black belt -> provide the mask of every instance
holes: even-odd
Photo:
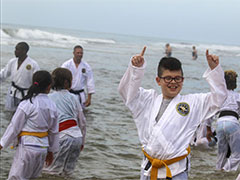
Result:
[[[238,120],[239,118],[239,117],[238,113],[234,112],[235,111],[231,111],[225,110],[227,111],[221,111],[219,115],[219,118],[225,116],[233,116],[237,118]]]
[[[12,86],[21,92],[22,96],[22,98],[25,96],[24,91],[29,89],[27,88],[22,88],[16,85],[15,82],[12,81]],[[16,97],[16,90],[14,93],[14,97]]]
[[[78,90],[75,91],[75,90],[70,89],[69,92],[74,94],[78,95],[82,92],[84,92],[84,89]],[[79,96],[80,101],[80,105],[82,103],[81,96]]]
[[[74,90],[70,89],[69,92],[75,94],[79,95],[79,93],[84,92],[84,89],[78,90]]]

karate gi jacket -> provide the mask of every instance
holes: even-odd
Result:
[[[1,70],[0,75],[0,82],[4,81],[6,78],[10,76],[11,81],[12,81],[18,86],[22,88],[28,88],[31,86],[32,82],[32,77],[34,73],[40,69],[39,66],[36,61],[35,61],[29,57],[27,57],[22,63],[19,68],[20,69],[17,69],[18,65],[18,58],[14,58],[9,61],[6,66],[6,67]],[[15,87],[11,86],[8,96],[14,96],[19,99],[22,99],[22,93],[18,90]],[[26,95],[27,94],[27,90],[24,90],[24,94]],[[16,90],[16,95],[15,93]]]
[[[48,151],[55,152],[59,151],[59,133],[58,135],[59,127],[57,117],[57,111],[55,103],[48,98],[47,94],[42,94],[42,93],[32,98],[32,104],[29,99],[21,102],[18,107],[10,123],[2,137],[0,143],[3,148],[7,148],[10,144],[16,142],[21,131],[34,132],[48,132],[48,136],[41,138],[34,136],[21,136],[19,143],[26,146],[38,146],[39,148],[44,147],[48,147]]]
[[[74,126],[59,132],[59,137],[60,139],[66,135],[67,135],[71,136],[75,138],[82,137],[83,139],[83,144],[84,146],[86,131],[86,119],[84,115],[83,110],[78,100],[75,95],[74,95],[67,90],[63,90],[55,91],[47,96],[49,96],[49,97],[56,105],[58,113],[58,122],[60,123],[64,122],[68,120],[74,120],[77,122],[77,126]]]
[[[223,105],[220,110],[220,112],[223,111],[231,111],[236,112],[240,117],[240,94],[232,90],[228,90],[228,95]],[[218,119],[218,121],[222,121],[225,120],[235,122],[235,123],[239,123],[237,118],[233,116],[223,116]]]
[[[193,135],[201,121],[210,117],[221,107],[227,95],[227,91],[224,77],[224,73],[220,65],[212,70],[208,69],[203,76],[210,85],[211,93],[203,93],[183,95],[178,94],[177,96],[173,98],[158,122],[155,119],[159,111],[163,96],[152,89],[147,90],[140,87],[140,85],[144,75],[144,70],[147,62],[140,68],[132,66],[131,61],[129,66],[121,80],[119,86],[119,92],[122,97],[125,104],[130,110],[134,119],[138,132],[139,139],[143,148],[151,157],[163,160],[171,159],[177,157],[187,154],[187,150],[186,150],[190,143]],[[172,177],[186,170],[187,158],[179,161],[168,166],[172,173]],[[166,171],[164,167],[158,169],[158,178],[166,178]],[[145,158],[142,163],[142,168],[144,169],[149,159]],[[151,167],[150,169],[144,171],[144,175],[150,176]]]
[[[65,68],[69,69],[72,73],[73,78],[72,82],[72,86],[71,89],[76,90],[80,90],[85,88],[86,87],[88,94],[96,93],[95,92],[95,87],[94,83],[93,74],[92,70],[90,66],[87,62],[83,61],[82,60],[78,67],[77,68],[74,62],[73,58],[69,60],[62,64],[62,67]]]

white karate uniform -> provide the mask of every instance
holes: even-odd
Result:
[[[26,89],[30,87],[32,83],[32,77],[34,73],[40,69],[36,61],[35,61],[29,57],[27,57],[22,63],[19,68],[20,69],[17,69],[18,65],[18,58],[14,58],[10,60],[7,64],[5,68],[1,69],[0,76],[0,83],[6,79],[8,77],[10,77],[11,81],[15,83],[18,86],[22,88]],[[16,109],[18,104],[22,98],[22,93],[18,90],[15,87],[11,86],[8,91],[5,107],[7,110],[11,111],[15,111]],[[28,90],[24,90],[24,94],[26,95]]]
[[[132,113],[138,132],[140,142],[145,150],[151,157],[164,160],[181,156],[187,154],[187,148],[189,145],[192,137],[202,119],[205,119],[212,116],[221,106],[227,94],[223,71],[219,64],[214,70],[208,69],[204,74],[204,76],[208,82],[211,88],[211,93],[204,93],[184,95],[179,94],[173,98],[158,122],[155,120],[160,108],[161,103],[163,98],[162,94],[158,95],[156,91],[152,89],[146,90],[140,87],[140,85],[144,75],[144,70],[147,62],[140,68],[132,66],[131,61],[129,66],[121,80],[119,86],[119,92],[125,103]],[[186,170],[187,161],[186,158],[168,166],[172,172],[172,176],[178,175]],[[164,167],[158,169],[158,178],[166,178],[166,171]],[[151,167],[143,172],[145,176],[150,176]],[[145,158],[142,163],[142,169],[144,169],[149,159]]]
[[[90,66],[87,62],[83,61],[76,67],[73,58],[69,60],[62,64],[62,67],[65,68],[69,69],[72,73],[73,78],[72,82],[72,86],[71,89],[73,89],[75,91],[82,90],[86,89],[88,94],[92,94],[95,93],[95,87],[94,83],[93,74],[92,70]],[[84,107],[83,104],[84,104],[86,100],[86,96],[84,92],[80,92],[79,95],[80,101],[83,107]]]
[[[239,174],[236,180],[240,180],[240,172]]]
[[[226,171],[236,171],[238,168],[240,164],[240,124],[239,119],[233,116],[228,115],[230,116],[223,116],[217,119],[217,125],[218,147],[217,163],[216,168],[220,170],[220,169],[224,169]],[[227,111],[225,110],[233,111],[240,115],[240,94],[231,90],[228,90],[228,96],[222,107],[219,111]],[[226,157],[228,152],[228,148],[230,148],[231,152],[230,157]]]
[[[10,123],[2,137],[0,143],[3,148],[7,148],[11,143],[16,142],[21,131],[34,132],[48,132],[48,137],[39,138],[35,136],[22,136],[19,140],[16,152],[9,175],[8,179],[28,179],[36,177],[41,173],[44,162],[48,151],[53,152],[58,151],[59,147],[58,125],[57,116],[57,110],[55,104],[48,98],[47,94],[40,94],[32,98],[32,104],[29,100],[25,100],[20,103]]]
[[[204,149],[209,149],[214,146],[216,145],[217,140],[215,138],[217,137],[212,138],[211,142],[209,142],[206,136],[207,134],[207,125],[208,125],[206,121],[205,121],[201,123],[197,129],[197,130],[194,135],[192,139],[190,144],[195,146],[201,149],[201,148]],[[215,129],[211,127],[211,131],[214,132],[215,130]]]
[[[50,94],[49,93],[49,98],[54,101],[57,107],[58,114],[58,118],[59,124],[68,120],[74,120],[77,122],[77,126],[74,126],[59,132],[60,142],[60,148],[58,152],[54,153],[54,158],[53,163],[49,166],[45,166],[43,170],[44,173],[54,174],[61,175],[67,175],[71,174],[75,167],[77,161],[80,154],[81,145],[84,145],[85,138],[86,132],[86,120],[81,106],[76,96],[71,93],[67,90],[59,90],[61,91],[56,91]]]

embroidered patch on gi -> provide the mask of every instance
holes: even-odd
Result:
[[[82,73],[86,73],[86,69],[84,67],[82,70]]]
[[[177,112],[181,115],[184,116],[188,115],[189,111],[190,113],[190,108],[188,104],[184,102],[182,102],[178,104],[177,103],[176,108]]]
[[[29,63],[26,67],[27,70],[31,70],[31,68],[32,68],[30,64]]]

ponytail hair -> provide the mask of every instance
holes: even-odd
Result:
[[[38,95],[40,93],[45,93],[48,87],[48,86],[52,84],[52,80],[51,75],[48,71],[42,70],[40,71],[38,71],[33,74],[32,83],[32,84],[29,89],[27,94],[22,100],[22,101],[25,100],[30,99],[31,104],[32,102],[32,97],[34,97]]]

